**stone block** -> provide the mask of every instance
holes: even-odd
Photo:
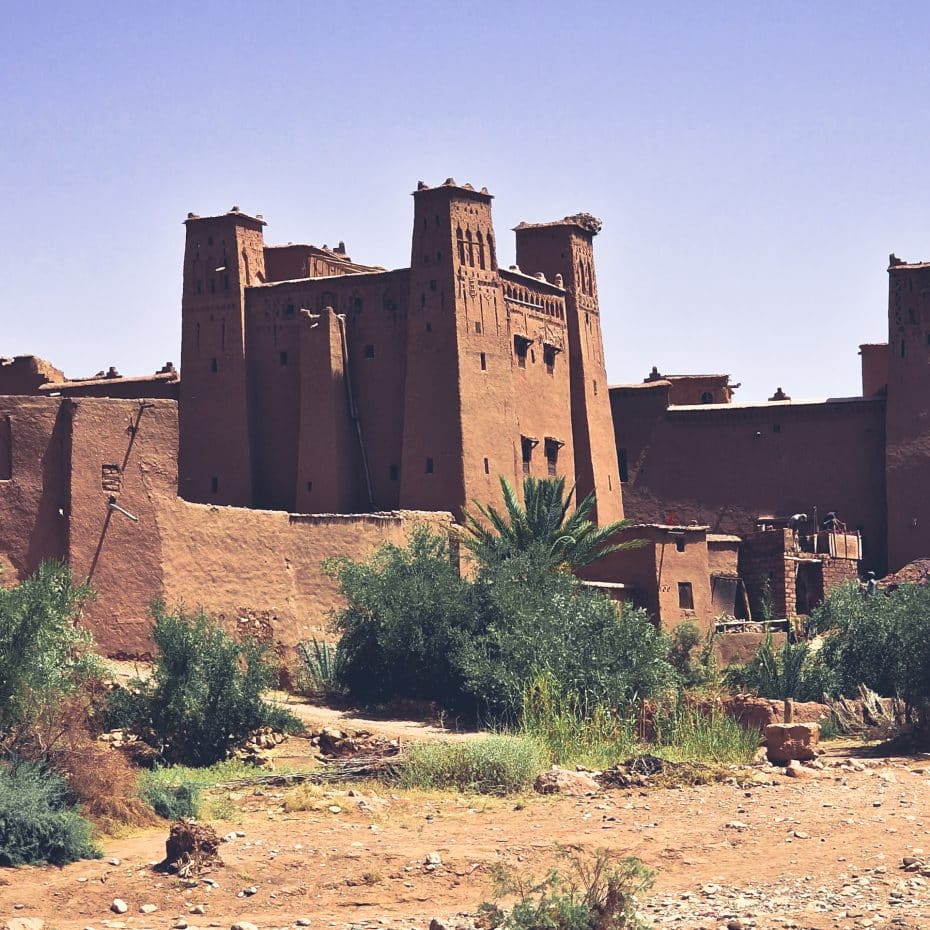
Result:
[[[769,761],[775,764],[785,764],[792,760],[807,761],[815,758],[821,728],[815,723],[776,723],[766,726],[764,731],[765,743]]]

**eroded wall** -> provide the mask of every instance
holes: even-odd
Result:
[[[322,561],[332,555],[363,559],[385,542],[404,544],[414,526],[424,522],[444,532],[452,522],[450,514],[405,512],[349,515],[302,515],[191,503],[177,497],[177,405],[170,401],[0,397],[0,420],[9,420],[12,439],[12,478],[0,481],[0,584],[16,583],[49,558],[67,558],[77,580],[90,580],[97,594],[83,616],[101,651],[112,656],[144,656],[150,653],[148,605],[156,596],[192,610],[200,607],[235,626],[241,617],[256,622],[283,650],[309,635],[325,635],[331,612],[341,602],[336,583],[322,572]]]

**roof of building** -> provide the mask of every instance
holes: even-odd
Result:
[[[880,397],[840,397],[805,400],[793,400],[740,403],[716,403],[688,405],[670,405],[668,409],[672,411],[715,411],[720,410],[727,411],[753,409],[803,407],[807,407],[830,404],[867,403],[884,403],[884,399]]]
[[[708,543],[742,543],[742,537],[731,534],[722,534],[708,533],[706,538]]]
[[[452,190],[470,195],[477,198],[493,199],[493,195],[489,193],[486,187],[476,190],[469,182],[459,185],[454,178],[449,177],[442,184],[432,187],[421,180],[418,183],[417,188],[413,193],[414,196],[430,191],[445,190]]]
[[[215,220],[231,216],[244,219],[263,226],[267,224],[261,213],[253,216],[242,212],[238,206],[234,206],[224,214],[219,214],[208,216],[200,216],[191,212],[189,212],[183,224],[199,221]]]
[[[173,382],[181,379],[178,371],[169,371],[140,376],[124,377],[120,375],[108,377],[93,377],[82,379],[76,379],[54,382],[49,382],[38,387],[38,391],[45,393],[52,393],[70,388],[103,385],[162,382]]]
[[[589,213],[582,212],[553,221],[537,223],[520,222],[514,229],[514,231],[552,227],[573,226],[595,235],[601,231],[603,225],[601,220]]]
[[[671,382],[663,378],[657,380],[627,384],[608,385],[608,391],[619,390],[647,390],[654,389],[658,387],[671,387]]]

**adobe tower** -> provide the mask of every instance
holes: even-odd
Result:
[[[577,493],[580,499],[592,491],[597,493],[597,519],[600,524],[622,519],[623,509],[603,349],[593,252],[593,238],[601,229],[601,221],[583,212],[552,223],[532,224],[522,223],[515,229],[517,264],[523,271],[544,273],[550,281],[560,276],[565,289],[565,303],[569,342],[569,366],[571,382],[571,413]]]
[[[930,394],[930,263],[907,264],[891,254],[889,268],[889,319],[887,361],[888,369],[886,404],[885,438],[888,566],[894,572],[913,559],[927,556],[926,542],[930,531],[930,499],[925,478],[930,468],[930,418],[927,413],[927,399]]]
[[[180,406],[181,405],[179,462],[180,492],[186,500],[250,507],[253,498],[245,342],[245,289],[264,281],[263,218],[247,216],[234,207],[224,216],[202,218],[190,213],[187,218],[183,278]]]
[[[510,429],[515,420],[511,374],[510,336],[497,263],[489,193],[448,181],[433,189],[421,182],[415,194],[408,310],[403,454],[401,468],[401,500],[410,508],[460,510],[474,499],[485,501],[496,497],[497,475],[516,476],[515,440]]]

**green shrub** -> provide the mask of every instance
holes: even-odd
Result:
[[[223,758],[229,749],[258,728],[269,726],[298,733],[303,727],[293,715],[264,701],[261,694],[277,677],[267,649],[251,640],[237,642],[203,612],[192,615],[166,612],[163,603],[157,602],[151,607],[155,621],[152,634],[157,650],[155,668],[151,680],[134,682],[135,692],[115,698],[111,707],[111,721],[135,731],[161,749],[165,759],[208,765]]]
[[[762,697],[779,700],[820,701],[831,688],[833,677],[830,671],[824,666],[810,642],[791,643],[787,638],[780,650],[775,648],[773,635],[767,631],[752,660],[743,667],[736,666],[728,670],[726,680],[734,690],[749,690]]]
[[[930,587],[903,584],[889,594],[866,596],[854,581],[831,591],[824,603],[811,617],[815,629],[826,631],[819,661],[832,677],[832,692],[849,696],[856,694],[860,683],[881,695],[901,697],[909,715],[925,726],[930,725]]]
[[[447,541],[421,526],[414,529],[408,548],[385,545],[366,561],[356,563],[344,558],[323,563],[326,571],[337,578],[349,605],[338,613],[335,621],[342,634],[337,681],[355,698],[369,704],[386,703],[395,699],[435,700],[448,707],[456,707],[463,699],[462,675],[453,660],[462,639],[476,632],[468,601],[468,583],[460,578],[457,567],[451,563]]]
[[[586,705],[577,695],[563,695],[551,675],[539,675],[523,691],[519,732],[544,748],[550,761],[560,765],[583,765],[590,768],[601,769],[628,759],[635,754],[637,741],[633,713],[623,714],[603,704]]]
[[[758,730],[746,729],[717,707],[695,706],[685,699],[680,699],[673,703],[660,706],[654,718],[654,736],[651,748],[655,754],[672,761],[695,762],[706,764],[744,764],[752,762],[761,743],[761,734]]]
[[[318,641],[315,637],[310,641],[301,641],[296,648],[298,663],[296,679],[298,688],[301,693],[328,698],[338,697],[342,692],[339,682],[342,652],[337,644]]]
[[[479,908],[485,922],[505,930],[647,930],[636,911],[637,897],[650,889],[654,882],[654,873],[633,857],[622,858],[606,850],[598,850],[591,856],[562,850],[562,856],[570,863],[566,871],[551,870],[543,879],[522,876],[501,865],[494,872],[494,898],[515,897],[516,901],[509,913],[505,913],[496,903],[487,902]]]
[[[451,789],[466,792],[500,795],[522,791],[528,787],[547,764],[544,753],[534,741],[516,736],[491,735],[473,739],[413,743],[403,754],[398,781],[404,788]]]
[[[102,854],[91,843],[91,824],[69,803],[67,785],[63,776],[23,763],[14,769],[0,767],[0,866],[46,863],[61,865],[83,858],[98,858]]]
[[[683,688],[693,688],[719,683],[719,676],[716,658],[714,652],[714,633],[704,636],[697,625],[690,621],[682,621],[671,631],[669,661],[677,673]]]
[[[669,641],[653,624],[644,610],[611,602],[601,591],[587,587],[571,574],[546,571],[546,561],[532,550],[496,565],[485,566],[475,578],[470,593],[479,631],[462,643],[455,660],[462,671],[466,689],[478,707],[500,719],[518,720],[526,687],[539,673],[551,676],[559,693],[577,695],[585,705],[624,706],[634,698],[656,696],[674,687],[677,676],[668,661]]]
[[[142,772],[139,777],[138,790],[140,797],[155,810],[158,815],[166,819],[201,816],[204,802],[204,793],[215,785],[248,777],[255,774],[255,767],[237,760],[227,760],[204,767],[191,767],[183,765],[163,766]]]
[[[434,700],[448,708],[516,723],[520,713],[524,689],[539,673],[552,676],[560,692],[578,694],[588,704],[622,705],[633,698],[660,694],[676,685],[676,675],[668,660],[669,643],[642,610],[618,606],[568,573],[551,571],[550,554],[544,546],[533,546],[508,558],[480,567],[473,579],[462,579],[451,562],[446,541],[419,527],[406,549],[386,545],[365,563],[342,561],[328,565],[338,578],[349,605],[336,616],[343,636],[340,646],[339,680],[351,695],[367,703],[386,703],[397,698]]]
[[[76,625],[83,604],[91,594],[89,587],[74,584],[69,569],[61,563],[45,562],[32,577],[11,588],[0,588],[0,752],[41,759],[64,730],[61,719],[63,704],[99,675],[99,663],[91,652],[92,637]]]

